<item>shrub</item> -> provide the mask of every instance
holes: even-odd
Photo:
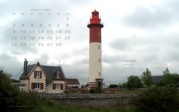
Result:
[[[6,109],[10,106],[15,105],[16,105],[17,99],[17,97],[19,93],[19,89],[15,86],[11,84],[11,81],[9,76],[7,75],[9,74],[4,73],[3,70],[0,70],[0,108],[3,109],[3,108]]]
[[[112,84],[108,87],[111,88],[117,88],[119,86],[116,84]]]
[[[177,89],[173,87],[156,87],[148,89],[135,98],[133,101],[138,108],[139,109],[144,112],[176,112],[177,108],[178,110],[179,101],[178,103],[178,98],[177,93],[178,95]]]
[[[24,92],[20,91],[18,87],[14,85],[11,84],[11,80],[7,73],[4,73],[3,70],[0,70],[0,107],[1,111],[6,112],[16,112],[14,111],[23,112],[30,112],[34,110],[38,111],[36,107],[39,107],[40,103],[40,97],[38,93],[36,92],[28,91],[30,92]]]
[[[101,93],[103,91],[101,89],[97,88],[91,88],[90,91],[90,93]]]
[[[77,93],[77,90],[70,89],[67,89],[63,92],[66,94],[70,94]]]
[[[39,106],[40,104],[40,99],[41,101],[39,94],[37,92],[33,91],[28,91],[30,92],[20,92],[19,97],[18,95],[18,100],[17,105],[30,106]]]

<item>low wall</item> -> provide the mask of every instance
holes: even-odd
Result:
[[[118,93],[120,94],[51,94],[43,93],[45,94],[41,94],[42,98],[44,97],[45,98],[50,98],[56,100],[61,104],[69,106],[69,105],[76,106],[94,107],[105,106],[114,106],[120,103],[124,104],[125,105],[129,104],[131,100],[131,98],[136,97],[134,96],[138,96],[137,95],[133,93],[123,94]]]

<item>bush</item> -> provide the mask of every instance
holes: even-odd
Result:
[[[179,103],[178,98],[178,93],[176,88],[172,87],[156,87],[148,89],[142,93],[133,100],[134,103],[138,108],[139,109],[144,112],[176,112],[176,111],[178,108]]]
[[[127,83],[122,83],[124,84],[119,84],[119,87],[122,88],[127,88]]]
[[[90,93],[101,93],[103,91],[101,89],[97,88],[91,88],[90,91]]]
[[[112,84],[108,87],[111,88],[117,88],[119,86],[116,84]]]
[[[71,94],[78,93],[78,91],[74,89],[67,89],[63,92],[66,94]]]
[[[3,70],[0,70],[0,107],[1,111],[6,112],[16,112],[14,111],[23,112],[30,112],[35,110],[38,111],[37,109],[40,105],[41,104],[40,99],[39,93],[30,91],[28,92],[24,92],[20,91],[18,87],[11,84],[11,80],[7,73],[4,73]]]
[[[17,97],[19,93],[19,89],[15,86],[11,84],[11,81],[9,76],[7,75],[9,74],[4,73],[3,70],[0,70],[0,106],[1,110],[3,108],[8,108],[9,106],[16,105],[17,99]]]
[[[28,91],[30,92],[20,92],[19,97],[18,95],[18,100],[17,105],[30,106],[39,106],[40,104],[40,99],[41,101],[39,94],[38,93],[33,91]]]

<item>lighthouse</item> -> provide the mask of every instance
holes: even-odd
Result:
[[[89,83],[89,88],[97,88],[101,89],[103,84],[102,71],[102,54],[101,37],[101,28],[103,28],[103,24],[101,23],[101,19],[99,17],[99,12],[95,10],[92,12],[92,16],[88,25],[87,26],[89,29],[89,81],[88,85]]]

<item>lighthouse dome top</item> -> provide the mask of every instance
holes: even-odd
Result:
[[[95,16],[99,17],[99,13],[100,12],[96,11],[96,8],[92,13],[93,16]]]
[[[97,12],[96,9],[91,13],[93,14],[98,13],[99,14],[98,10]]]

